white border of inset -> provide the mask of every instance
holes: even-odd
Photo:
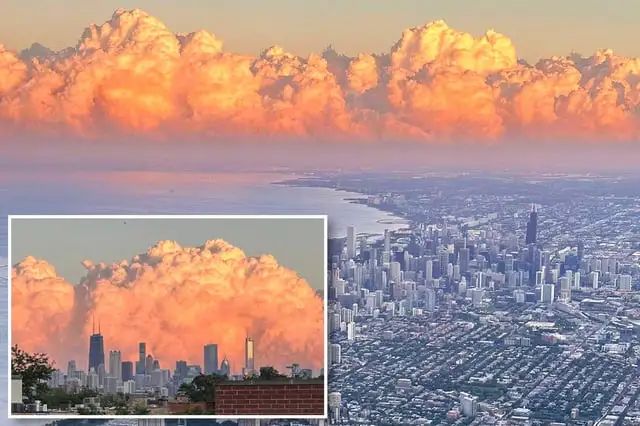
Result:
[[[327,262],[328,238],[328,222],[327,215],[99,215],[58,215],[53,214],[49,215],[8,215],[8,251],[7,272],[8,310],[8,348],[7,385],[8,419],[49,419],[53,420],[62,419],[227,419],[231,420],[236,419],[328,419],[328,302]],[[322,219],[324,231],[324,246],[322,263],[324,284],[323,295],[324,317],[324,406],[322,415],[184,415],[121,415],[117,416],[103,415],[15,414],[11,413],[11,337],[12,333],[11,294],[12,263],[11,254],[12,233],[11,226],[12,219],[151,219],[317,219]]]

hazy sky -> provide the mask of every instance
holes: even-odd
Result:
[[[130,260],[134,255],[143,253],[159,240],[175,240],[183,246],[199,246],[209,239],[221,238],[240,248],[248,255],[272,254],[283,265],[295,270],[316,289],[324,289],[324,227],[322,219],[13,219],[11,231],[11,260],[14,265],[28,255],[43,259],[54,265],[58,274],[72,283],[77,283],[86,271],[80,262],[85,259],[108,263],[125,259]]]
[[[589,54],[598,48],[611,48],[623,55],[640,56],[640,46],[636,41],[640,32],[636,22],[640,12],[640,3],[636,0],[619,0],[612,4],[601,0],[475,1],[398,0],[393,2],[380,0],[316,1],[274,0],[267,2],[251,0],[221,1],[205,0],[159,1],[112,1],[91,2],[75,0],[64,2],[50,0],[2,0],[0,17],[0,42],[13,49],[22,49],[37,41],[54,49],[75,45],[83,30],[90,23],[104,23],[118,7],[143,9],[165,22],[175,32],[189,32],[199,29],[209,30],[223,39],[227,50],[254,54],[273,44],[280,44],[288,50],[301,55],[320,51],[331,43],[339,51],[349,54],[364,51],[387,51],[399,38],[404,29],[436,19],[444,19],[453,27],[478,35],[491,28],[508,35],[514,42],[520,57],[532,61],[552,55],[565,55],[572,51]]]

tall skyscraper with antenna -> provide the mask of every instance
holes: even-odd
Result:
[[[103,337],[100,332],[100,325],[98,325],[98,331],[96,334],[95,325],[95,319],[93,323],[92,335],[90,336],[89,353],[89,360],[88,371],[91,371],[92,367],[96,373],[99,369],[98,367],[105,364],[104,353],[104,341]]]

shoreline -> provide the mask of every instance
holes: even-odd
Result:
[[[341,200],[351,204],[358,204],[378,211],[389,217],[378,218],[375,222],[381,225],[389,225],[394,227],[393,232],[400,230],[409,228],[412,222],[411,219],[401,216],[401,212],[392,210],[385,209],[379,206],[371,205],[367,202],[367,197],[373,195],[362,192],[356,190],[339,188],[332,186],[328,180],[323,178],[311,178],[303,176],[288,180],[271,182],[271,184],[282,186],[304,188],[317,188],[328,189],[333,191],[359,195],[361,197],[345,197]],[[368,238],[383,235],[382,232],[363,232],[357,234]],[[320,183],[316,185],[309,184],[313,181]]]

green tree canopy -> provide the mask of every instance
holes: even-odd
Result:
[[[188,384],[183,384],[180,386],[180,390],[186,393],[186,394],[192,402],[212,402],[214,398],[214,391],[216,384],[227,381],[227,375],[214,374],[207,375],[200,375],[194,378],[192,382]]]
[[[278,372],[278,370],[271,366],[267,366],[265,367],[261,367],[260,370],[259,379],[264,380],[273,380],[286,378],[287,376]]]
[[[34,396],[45,393],[48,389],[46,382],[54,371],[53,364],[45,353],[29,353],[19,348],[18,345],[13,345],[11,350],[12,354],[11,361],[12,376],[19,376],[22,380],[23,391],[30,401],[34,401]]]
[[[138,415],[145,415],[150,413],[150,410],[142,405],[140,404],[136,404],[133,409],[133,414]]]

